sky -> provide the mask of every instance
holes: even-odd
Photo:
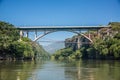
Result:
[[[58,25],[56,26],[79,26],[84,25],[88,26],[102,25],[106,25],[110,22],[120,22],[120,0],[0,0],[0,20],[8,22],[16,26],[54,26]],[[63,32],[55,32],[57,33],[52,33],[44,37],[45,38],[57,40],[63,40],[66,38],[71,37],[75,34],[71,33]],[[43,45],[45,44],[44,42]]]

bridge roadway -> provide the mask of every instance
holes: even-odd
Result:
[[[52,30],[71,30],[69,29],[74,30],[72,29],[77,30],[95,30],[93,29],[98,30],[102,28],[108,27],[110,26],[25,26],[27,27],[23,26],[25,27],[16,27],[20,30],[27,31],[38,30],[36,31],[40,30],[38,31],[49,30],[47,31]]]

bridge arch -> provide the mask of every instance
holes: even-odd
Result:
[[[89,39],[91,38],[82,33],[75,31],[71,30],[67,30],[66,32],[70,32],[74,33],[78,35],[80,35],[86,38],[87,39],[92,43],[93,42],[92,39]],[[55,31],[47,31],[43,33],[45,34],[40,35],[33,40],[34,41],[36,42],[37,40],[51,33],[58,32],[57,30]],[[61,30],[64,31],[66,30]]]
[[[83,31],[96,30],[99,34],[99,29],[104,28],[109,28],[109,26],[31,26],[27,27],[29,26],[26,26],[22,27],[18,27],[18,28],[20,31],[20,41],[24,34],[22,33],[25,32],[26,32],[26,37],[28,37],[29,32],[35,32],[35,39],[32,41],[36,41],[41,38],[48,34],[58,31],[66,31],[75,33],[79,35],[81,35],[87,39],[91,42],[93,42],[91,38],[90,37],[90,32],[89,35],[86,36],[85,34],[81,33],[78,32]],[[44,34],[37,36],[37,31],[42,32],[44,32]]]

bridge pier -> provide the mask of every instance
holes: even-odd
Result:
[[[100,37],[100,30],[97,29],[97,36]]]
[[[91,35],[89,31],[88,32],[88,38],[91,39]]]
[[[77,43],[77,48],[80,49],[80,36],[78,34]]]
[[[20,41],[22,41],[23,33],[22,29],[21,31],[20,29]]]
[[[29,37],[29,31],[26,31],[26,33],[25,37]]]
[[[109,37],[110,33],[110,29],[107,29],[107,34]]]
[[[37,37],[37,30],[35,30],[35,40]]]

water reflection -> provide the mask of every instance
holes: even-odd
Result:
[[[36,61],[30,61],[22,62],[24,61],[14,62],[0,62],[0,80],[120,80],[120,62],[118,61],[108,61],[90,60],[81,60],[79,61]]]
[[[21,61],[11,62],[3,61],[5,62],[1,61],[0,64],[0,80],[27,80],[31,73],[35,71],[34,70],[39,66],[39,67],[44,63],[40,62],[39,61],[39,65],[36,65],[36,62],[32,61]]]
[[[83,61],[75,61],[66,63],[65,68],[65,74],[67,78],[73,78],[68,80],[120,80],[120,75],[119,77],[120,71],[119,72],[120,68],[120,62],[118,61],[101,61],[89,60],[85,61],[87,60]]]

